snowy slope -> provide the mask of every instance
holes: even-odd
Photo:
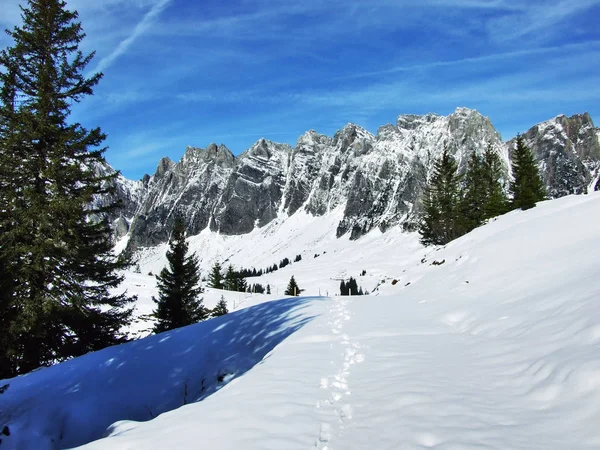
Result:
[[[63,436],[64,446],[75,444],[75,436],[89,436],[119,419],[107,432],[108,437],[86,445],[86,449],[162,449],[185,448],[237,449],[398,449],[600,449],[600,306],[599,249],[600,195],[596,193],[540,203],[534,210],[512,212],[439,249],[422,249],[410,235],[367,235],[368,242],[348,253],[333,247],[324,255],[292,265],[302,288],[302,277],[316,283],[329,271],[377,273],[378,295],[362,297],[302,298],[263,303],[221,318],[103,351],[9,381],[9,389],[0,396],[0,426],[12,427],[0,448],[59,449],[49,441]],[[185,401],[185,380],[195,380],[188,397],[203,397],[200,379],[210,380],[210,395],[199,403],[189,404],[143,423],[149,416]],[[263,250],[256,258],[268,258]]]

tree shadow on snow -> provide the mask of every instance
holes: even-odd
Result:
[[[238,377],[260,362],[282,341],[314,318],[305,311],[309,303],[323,299],[319,297],[296,297],[262,304],[206,321],[86,355],[64,363],[3,382],[10,385],[0,397],[0,428],[9,427],[10,437],[3,436],[0,448],[62,449],[84,444],[102,437],[110,425],[119,420],[145,421],[186,404],[199,401],[214,393],[234,378]]]

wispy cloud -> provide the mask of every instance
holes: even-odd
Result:
[[[374,71],[358,72],[339,77],[336,79],[351,79],[377,77],[399,73],[425,70],[474,64],[483,64],[507,60],[525,56],[541,56],[559,52],[570,51],[583,50],[587,51],[600,46],[600,40],[594,40],[578,43],[570,43],[558,46],[540,47],[505,52],[486,54],[479,56],[445,60],[432,61],[420,64],[397,66]]]
[[[558,25],[565,23],[574,16],[579,15],[596,6],[600,5],[600,0],[548,0],[529,3],[526,8],[509,15],[490,19],[487,26],[490,37],[499,42],[516,42],[526,37],[537,43],[564,34],[564,29]]]
[[[135,26],[131,34],[121,41],[111,53],[100,60],[94,71],[97,72],[101,72],[105,70],[117,60],[121,56],[126,53],[136,40],[148,30],[158,17],[168,6],[173,0],[158,0],[143,17],[141,21]]]

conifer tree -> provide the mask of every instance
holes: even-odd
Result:
[[[525,145],[523,135],[517,136],[516,148],[512,154],[512,164],[513,180],[510,184],[510,192],[512,196],[511,208],[516,209],[520,208],[524,210],[533,208],[537,202],[545,199],[546,195],[545,189],[538,170],[532,151]]]
[[[345,296],[349,295],[349,288],[347,284],[344,280],[341,280],[340,285],[340,294],[341,296]]]
[[[455,160],[445,148],[443,154],[434,164],[433,174],[429,183],[425,190],[423,202],[424,206],[424,215],[419,227],[419,232],[421,236],[421,242],[425,245],[443,245],[461,235],[461,223],[459,217],[459,207],[460,201],[459,184],[461,178],[458,174],[458,168]]]
[[[203,290],[199,284],[200,276],[197,256],[188,254],[188,245],[185,238],[185,225],[182,217],[177,217],[174,222],[173,230],[169,242],[169,249],[167,253],[168,267],[164,268],[156,278],[159,292],[159,299],[153,298],[158,307],[153,313],[157,320],[153,332],[158,333],[192,324],[207,318],[208,312],[199,297]]]
[[[504,187],[502,183],[503,174],[502,167],[502,163],[498,154],[493,149],[491,143],[489,143],[483,155],[482,166],[482,171],[485,193],[485,200],[483,206],[483,218],[487,219],[501,215],[508,211],[508,201],[504,192]]]
[[[479,226],[483,223],[484,218],[484,206],[487,195],[483,171],[484,171],[483,162],[482,158],[473,151],[468,159],[466,171],[462,179],[463,183],[460,205],[461,213],[459,218],[461,222],[461,234],[466,233]]]
[[[85,77],[84,72],[94,53],[84,56],[78,49],[84,35],[76,12],[67,10],[64,0],[29,0],[22,10],[23,25],[7,32],[15,44],[0,52],[0,233],[0,248],[7,265],[4,270],[10,281],[12,292],[8,301],[15,306],[9,325],[2,324],[1,335],[8,326],[16,344],[8,350],[12,356],[11,372],[20,373],[127,340],[121,329],[130,319],[131,311],[127,306],[133,299],[123,293],[112,294],[123,279],[116,271],[124,267],[126,261],[113,255],[109,223],[102,217],[117,205],[96,206],[92,201],[96,195],[110,193],[110,180],[118,175],[99,176],[94,169],[104,162],[101,145],[105,137],[99,128],[87,130],[78,123],[69,123],[70,107],[92,93],[102,74]]]
[[[271,289],[270,284],[267,284],[266,290],[266,294],[271,295]]]
[[[292,276],[284,293],[286,295],[293,296],[297,296],[299,295],[301,291],[294,277],[295,276]]]
[[[224,279],[223,283],[224,289],[232,291],[237,291],[237,275],[232,265],[230,264],[227,269]]]
[[[17,374],[16,369],[17,365],[16,358],[16,350],[18,347],[17,337],[15,330],[16,319],[21,312],[17,304],[14,303],[12,284],[12,276],[8,271],[7,263],[4,259],[2,249],[0,249],[0,379],[11,378]]]
[[[218,317],[229,313],[228,312],[227,304],[223,295],[222,295],[219,301],[212,311],[211,314],[212,317]]]
[[[208,280],[209,286],[216,289],[223,289],[223,277],[221,273],[222,269],[220,262],[216,262],[211,269]]]

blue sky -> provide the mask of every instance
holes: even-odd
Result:
[[[101,71],[105,74],[93,97],[87,98],[74,109],[73,118],[88,127],[99,126],[108,134],[106,159],[126,176],[135,179],[152,172],[163,155],[178,161],[188,145],[205,148],[210,142],[223,143],[238,155],[262,137],[294,145],[301,133],[310,129],[330,135],[350,121],[374,132],[385,123],[393,123],[399,114],[451,113],[458,105],[474,108],[490,118],[505,140],[537,123],[560,114],[588,112],[600,123],[600,0],[364,0],[200,0],[67,0],[69,7],[78,10],[87,37],[81,49],[97,52],[89,72]],[[0,26],[5,29],[19,23],[18,0],[0,0]],[[8,37],[1,35],[0,47],[9,45]]]

